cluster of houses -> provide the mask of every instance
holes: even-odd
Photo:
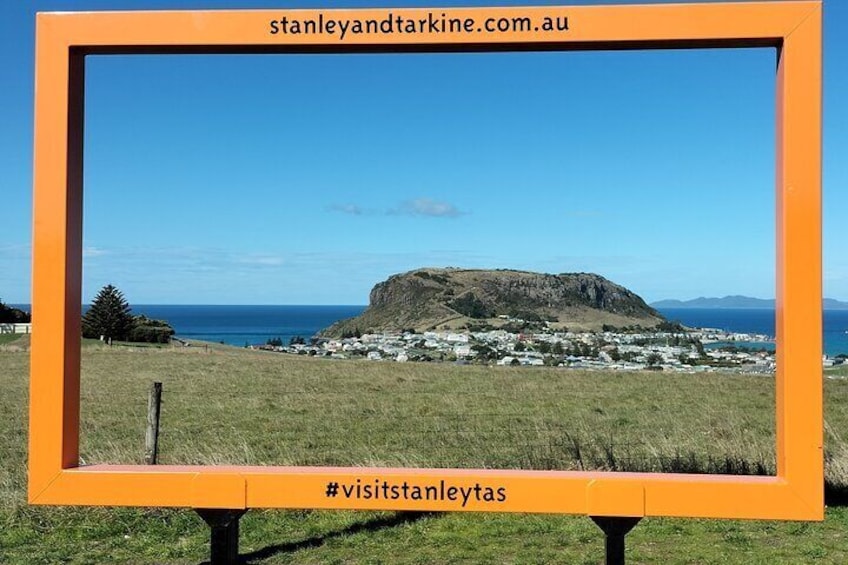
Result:
[[[525,333],[514,333],[499,329],[477,332],[438,331],[393,333],[373,333],[338,339],[293,340],[290,344],[261,345],[251,347],[292,354],[319,356],[341,359],[363,358],[374,361],[417,362],[433,361],[521,366],[549,366],[581,369],[630,370],[660,370],[686,372],[725,370],[770,374],[774,372],[775,360],[771,338],[764,335],[730,333],[714,329],[698,329],[681,332],[648,331],[638,332],[558,332],[551,329]]]

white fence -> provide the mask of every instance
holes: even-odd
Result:
[[[32,329],[32,323],[0,323],[0,334],[27,334],[31,333]]]

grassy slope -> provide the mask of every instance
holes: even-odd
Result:
[[[543,370],[354,362],[331,362],[223,348],[146,349],[93,347],[83,350],[82,457],[87,462],[138,462],[142,455],[147,388],[154,379],[164,381],[162,462],[387,465],[546,468],[576,468],[576,445],[584,467],[655,469],[674,464],[677,452],[706,466],[708,459],[741,458],[773,468],[773,382],[770,378],[716,375],[606,374]],[[252,511],[242,520],[242,551],[255,563],[448,563],[453,562],[598,563],[602,554],[602,538],[587,518],[558,516]],[[0,352],[0,462],[0,563],[198,563],[207,553],[207,529],[195,515],[189,511],[28,507],[24,504],[27,359],[25,352]],[[630,561],[636,563],[842,563],[848,561],[845,540],[848,511],[835,507],[822,524],[648,519],[628,537]],[[848,379],[826,379],[830,481],[845,484],[843,436],[848,437]],[[829,376],[845,377],[844,369]]]

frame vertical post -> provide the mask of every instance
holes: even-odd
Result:
[[[34,143],[33,266],[33,319],[36,328],[32,335],[30,417],[30,498],[38,495],[59,472],[79,465],[79,394],[82,255],[82,212],[85,62],[83,53],[69,47],[50,19],[38,19],[36,81],[36,117]]]
[[[823,493],[822,326],[821,169],[821,8],[820,4],[787,35],[778,53],[776,121],[776,226],[777,230],[776,287],[776,334],[778,346],[776,384],[777,474],[797,485],[796,492],[816,507],[824,507]]]

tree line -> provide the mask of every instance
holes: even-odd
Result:
[[[100,290],[88,310],[82,318],[82,337],[87,338],[121,341],[149,343],[168,343],[174,334],[174,330],[166,321],[151,319],[143,315],[133,315],[130,306],[120,290],[109,283]]]
[[[31,323],[31,315],[28,313],[16,308],[13,308],[7,305],[0,299],[0,323],[7,323],[11,324],[24,323]]]

